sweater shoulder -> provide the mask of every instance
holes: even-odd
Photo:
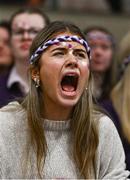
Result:
[[[105,115],[106,116],[102,116],[99,120],[99,138],[100,144],[102,148],[107,144],[108,146],[108,143],[110,147],[113,146],[113,143],[120,143],[120,140],[119,135],[117,131],[117,129],[114,124],[112,120],[107,116]]]
[[[19,103],[15,101],[16,102],[12,102],[5,106],[1,108],[0,109],[0,131],[3,132],[8,130],[9,128],[10,130],[15,128],[16,130],[17,126],[22,126],[23,124],[24,123],[25,123],[26,116],[26,112],[25,111]]]
[[[111,119],[107,116],[102,116],[99,120],[99,143],[97,156],[98,162],[97,168],[98,166],[97,175],[98,179],[121,179],[123,180],[128,178],[129,172],[125,170],[126,165],[125,164],[125,157],[123,148],[119,135],[115,126]]]
[[[99,122],[99,131],[104,133],[105,134],[110,133],[110,131],[112,131],[116,130],[116,128],[113,122],[108,116],[104,115],[105,116],[100,117]]]

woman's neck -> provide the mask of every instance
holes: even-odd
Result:
[[[61,105],[57,106],[55,104],[55,108],[54,106],[53,106],[48,105],[44,106],[44,111],[43,111],[44,113],[43,118],[50,120],[52,120],[61,121],[59,120],[64,121],[70,119],[71,114],[72,110],[72,108],[68,107],[70,108],[66,107],[68,108],[64,107],[59,106]]]

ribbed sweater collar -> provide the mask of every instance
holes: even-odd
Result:
[[[70,128],[70,119],[65,121],[60,120],[60,121],[51,120],[45,119],[44,120],[44,128],[45,130],[60,131],[61,129],[61,131],[65,130],[69,130]]]

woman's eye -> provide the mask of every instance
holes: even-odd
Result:
[[[85,58],[86,57],[84,53],[78,53],[75,55],[81,58]]]
[[[64,52],[60,52],[62,51],[53,53],[53,56],[60,56],[64,55]]]

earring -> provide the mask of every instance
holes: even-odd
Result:
[[[88,89],[89,88],[85,88],[86,92]]]
[[[34,80],[36,89],[37,88],[40,86],[40,82],[39,77],[35,77]]]

